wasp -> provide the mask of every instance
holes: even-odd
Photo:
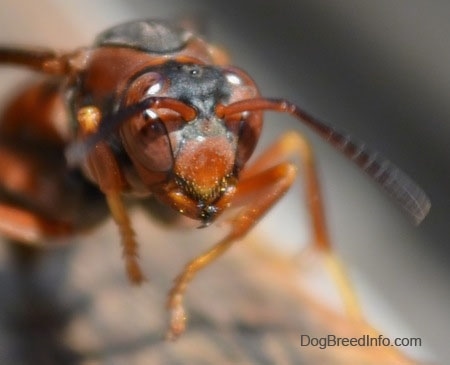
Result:
[[[309,127],[363,170],[397,201],[406,213],[418,224],[427,214],[431,204],[426,195],[406,174],[362,143],[322,122],[287,100],[262,97],[254,81],[246,72],[230,64],[225,53],[189,30],[161,20],[138,20],[115,26],[99,34],[92,46],[68,52],[58,52],[48,49],[0,47],[0,63],[26,67],[48,76],[22,91],[6,108],[0,120],[0,233],[10,240],[38,246],[50,246],[53,239],[73,235],[93,227],[110,214],[118,225],[127,275],[132,283],[138,284],[146,280],[138,262],[138,246],[125,203],[131,200],[149,210],[156,209],[150,202],[154,200],[180,214],[199,222],[200,227],[207,227],[226,211],[233,212],[229,221],[229,232],[211,248],[188,263],[176,280],[169,294],[167,304],[170,314],[169,337],[176,338],[185,330],[186,320],[183,299],[188,284],[198,272],[214,261],[251,230],[292,185],[297,175],[297,165],[290,160],[296,156],[303,168],[307,202],[312,217],[315,245],[322,250],[330,250],[313,154],[308,142],[297,132],[286,133],[251,163],[247,164],[258,142],[263,125],[263,112],[271,111],[289,114]]]

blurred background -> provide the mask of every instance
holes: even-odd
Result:
[[[413,226],[387,197],[361,172],[294,120],[284,116],[268,114],[261,149],[285,131],[294,129],[306,134],[311,140],[315,149],[325,196],[331,234],[339,255],[348,264],[359,291],[363,294],[362,303],[373,324],[389,335],[422,337],[424,347],[420,355],[427,360],[449,360],[450,316],[449,266],[450,260],[450,226],[448,222],[450,210],[450,55],[450,3],[443,1],[425,2],[421,1],[297,0],[260,1],[256,0],[126,1],[71,1],[41,0],[36,2],[0,0],[0,43],[44,46],[66,50],[89,44],[98,32],[119,22],[136,18],[191,18],[200,20],[208,39],[226,48],[232,56],[233,63],[247,71],[259,85],[263,95],[271,97],[285,97],[321,119],[362,139],[402,168],[428,193],[432,203],[431,213],[419,227]],[[301,196],[285,200],[256,228],[281,247],[289,244],[293,248],[299,241],[307,241],[307,230],[297,232],[300,222],[307,227],[307,218],[300,208]],[[0,107],[6,101],[12,89],[30,74],[19,70],[1,68]]]

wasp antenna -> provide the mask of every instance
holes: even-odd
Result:
[[[411,217],[416,225],[420,224],[429,212],[431,205],[429,198],[421,188],[407,175],[401,170],[387,160],[383,160],[380,164],[380,160],[378,160],[374,163],[378,166],[375,175],[369,174],[371,176],[378,182],[383,189],[399,203],[401,208]]]
[[[431,206],[430,200],[422,189],[405,173],[391,162],[376,152],[371,150],[362,142],[356,140],[347,134],[338,131],[330,127],[325,128],[321,126],[320,130],[325,132],[322,135],[328,142],[352,161],[378,183],[383,190],[397,202],[401,208],[413,221],[417,226],[425,218],[429,211]]]
[[[412,219],[415,224],[419,224],[426,216],[430,210],[431,204],[429,199],[425,193],[410,177],[389,161],[383,157],[367,148],[365,144],[356,140],[348,134],[338,131],[313,117],[294,104],[282,99],[276,99],[257,98],[240,101],[227,105],[217,105],[216,112],[218,116],[223,116],[230,115],[247,111],[269,110],[291,114],[308,126],[329,143],[369,175],[372,179],[376,181],[387,194],[397,201],[403,211]]]
[[[286,111],[295,116],[311,127],[328,142],[352,161],[378,183],[381,188],[398,203],[400,207],[413,221],[417,226],[425,218],[431,207],[430,200],[424,191],[405,173],[384,157],[373,151],[368,148],[365,143],[358,141],[349,135],[339,131],[317,120],[294,105],[286,105]]]

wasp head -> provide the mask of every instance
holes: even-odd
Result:
[[[156,67],[142,70],[131,80],[126,99],[126,104],[133,104],[147,98],[167,98],[181,102],[195,110],[194,117],[187,121],[179,111],[164,107],[150,107],[122,126],[121,133],[125,148],[143,182],[148,186],[149,190],[181,212],[193,218],[200,219],[206,224],[216,216],[229,202],[234,192],[239,172],[255,147],[261,128],[261,113],[242,113],[231,118],[223,118],[216,115],[217,105],[225,105],[240,99],[246,99],[257,95],[256,87],[249,81],[238,73],[242,72],[231,68],[226,70],[216,66],[170,61]]]

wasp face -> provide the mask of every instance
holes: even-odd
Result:
[[[132,104],[149,97],[166,97],[178,100],[195,109],[196,115],[192,120],[186,121],[175,111],[165,108],[149,108],[121,128],[125,147],[145,184],[146,176],[155,176],[154,172],[165,173],[165,178],[159,187],[164,200],[181,212],[193,218],[202,220],[205,224],[219,213],[224,199],[228,200],[234,192],[238,174],[253,149],[259,134],[260,117],[254,113],[242,113],[232,118],[221,118],[216,115],[216,105],[226,105],[240,98],[253,97],[256,91],[253,84],[249,85],[232,72],[215,66],[170,61],[158,66],[143,70],[136,76],[130,86],[128,103]],[[246,139],[245,145],[239,142],[243,135]],[[159,191],[155,186],[150,186],[152,192]],[[248,132],[257,129],[253,136]],[[146,181],[151,185],[154,181]],[[255,123],[259,128],[253,128]]]

